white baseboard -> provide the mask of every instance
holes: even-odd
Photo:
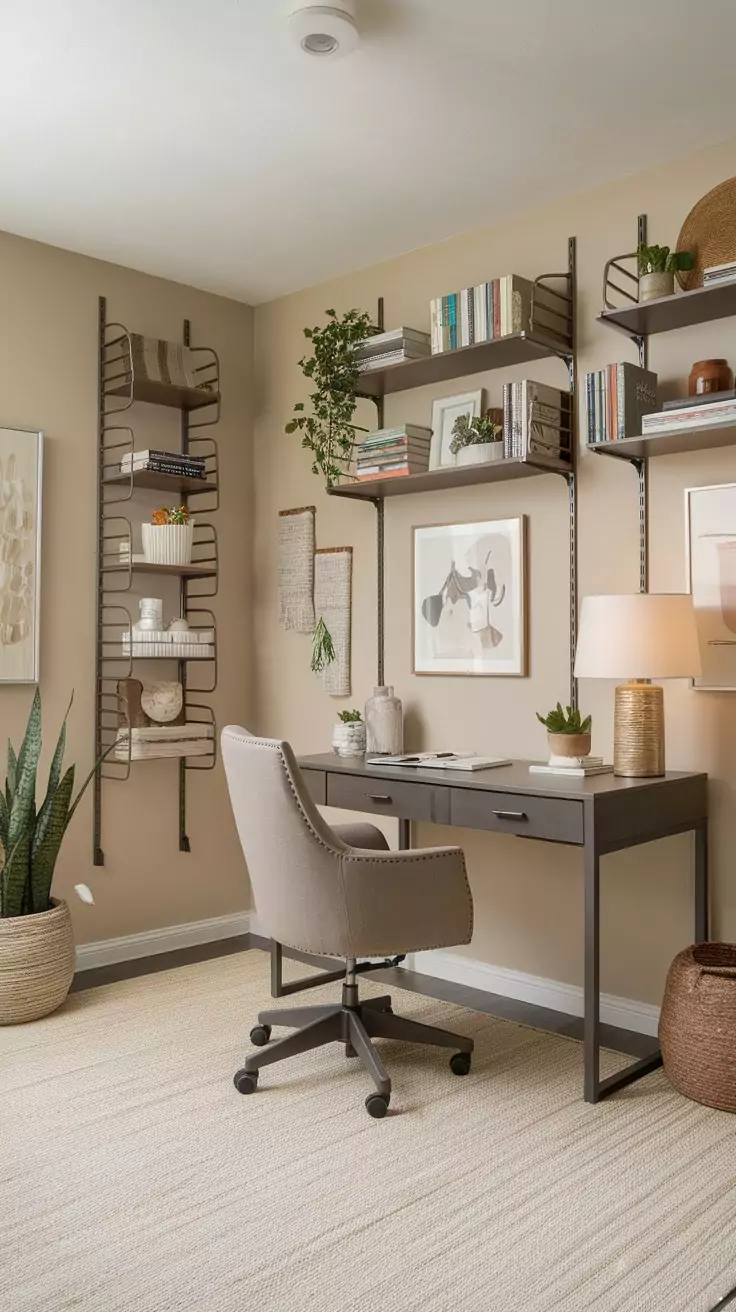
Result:
[[[111,939],[79,945],[76,950],[78,972],[192,946],[218,941],[247,933],[250,928],[250,913],[245,911],[198,921],[175,925]]]
[[[581,1017],[584,1012],[582,987],[496,966],[455,953],[433,950],[409,954],[403,967],[434,977]],[[656,1036],[659,1016],[659,1008],[642,1002],[605,994],[601,995],[601,1020],[606,1023],[642,1034]]]

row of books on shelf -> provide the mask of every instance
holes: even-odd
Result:
[[[173,452],[155,449],[147,449],[124,454],[121,461],[121,473],[126,474],[144,470],[194,478],[202,478],[206,477],[205,458],[181,452]]]
[[[522,459],[537,455],[556,461],[568,461],[571,449],[570,394],[548,385],[526,379],[518,382],[503,384],[503,405],[504,457]]]
[[[491,340],[530,329],[532,282],[517,275],[506,275],[448,295],[436,298],[430,302],[430,330],[431,352],[435,354]]]
[[[430,337],[426,332],[406,327],[399,327],[370,337],[360,344],[356,351],[356,359],[361,373],[383,368],[390,364],[425,358],[430,355]]]
[[[587,443],[596,444],[620,440],[641,434],[644,417],[657,409],[657,374],[626,362],[609,365],[586,375]]]

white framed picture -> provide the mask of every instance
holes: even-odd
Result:
[[[470,418],[481,415],[483,408],[483,390],[479,390],[435,400],[432,409],[432,432],[430,450],[429,469],[456,465],[456,456],[450,450],[453,426],[458,416],[465,415]]]
[[[736,691],[736,483],[689,488],[685,490],[685,512],[687,559],[687,585],[692,597],[700,646],[702,674],[692,681],[693,687],[703,690]]]
[[[1,427],[0,432],[0,683],[37,683],[39,678],[39,643],[42,461],[43,435],[41,431]]]
[[[524,515],[507,519],[415,527],[413,531],[412,608],[413,674],[525,676],[527,672],[526,524]]]

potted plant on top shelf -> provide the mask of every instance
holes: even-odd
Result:
[[[637,249],[637,259],[639,278],[639,301],[642,302],[674,294],[674,272],[691,270],[694,266],[694,255],[686,251],[671,251],[668,246],[647,245],[641,242]]]
[[[353,424],[358,398],[360,369],[356,353],[358,346],[376,330],[368,313],[357,309],[348,310],[341,318],[332,308],[325,311],[328,321],[323,327],[303,328],[304,335],[312,345],[312,355],[302,357],[299,363],[305,378],[315,387],[308,398],[312,413],[306,412],[304,402],[295,403],[293,419],[285,426],[286,433],[301,432],[302,446],[313,453],[312,472],[324,474],[328,487],[336,483],[349,471],[356,443],[356,433],[368,431]]]
[[[504,453],[503,438],[503,427],[491,410],[482,415],[471,417],[465,414],[458,416],[453,426],[450,450],[456,458],[456,465],[463,466],[486,463],[490,461],[503,459]]]

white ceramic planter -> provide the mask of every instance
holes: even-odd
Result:
[[[457,451],[456,466],[467,466],[481,464],[502,459],[504,455],[503,441],[472,444],[464,447]]]
[[[642,302],[674,294],[674,273],[662,272],[654,272],[639,276],[639,301]]]
[[[142,524],[142,542],[144,559],[147,563],[177,566],[191,564],[194,524],[181,524],[160,525]]]
[[[340,722],[333,727],[332,744],[334,750],[339,756],[344,757],[363,756],[366,751],[366,726],[363,721],[344,723]]]

